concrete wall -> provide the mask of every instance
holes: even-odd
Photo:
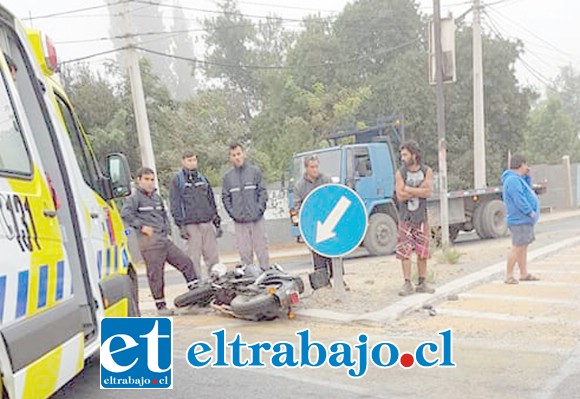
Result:
[[[290,225],[287,190],[282,188],[280,183],[274,183],[267,186],[269,197],[267,208],[264,216],[266,220],[268,238],[271,245],[290,243],[295,239],[290,236]],[[222,219],[222,227],[224,231],[224,235],[218,241],[218,249],[223,253],[236,251],[235,245],[234,228],[233,222],[224,209],[221,200],[221,188],[214,188],[214,193],[219,214]],[[139,253],[135,236],[132,229],[128,229],[133,233],[129,235],[129,248],[134,262],[141,262],[141,257]],[[174,225],[172,235],[174,241],[180,246],[184,246],[177,229]]]
[[[531,165],[533,181],[537,183],[542,182],[547,182],[547,192],[540,197],[541,208],[550,208],[553,210],[560,210],[569,209],[569,195],[566,169],[564,164],[558,165]],[[580,207],[580,164],[571,164],[572,200],[575,208]]]

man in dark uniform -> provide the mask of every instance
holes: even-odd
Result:
[[[162,199],[157,192],[155,185],[155,175],[152,169],[144,167],[137,170],[137,180],[138,186],[124,204],[122,209],[121,216],[127,224],[135,229],[141,254],[146,264],[149,286],[160,316],[173,316],[173,310],[167,308],[164,293],[164,266],[167,261],[182,273],[190,289],[196,285],[197,279],[192,260],[171,241],[169,237],[170,228],[169,221]]]
[[[213,190],[207,179],[198,169],[198,162],[196,154],[190,150],[186,150],[182,156],[182,168],[173,179],[170,186],[170,203],[171,213],[176,224],[180,229],[180,235],[186,242],[185,252],[192,259],[197,276],[201,276],[201,257],[202,254],[209,274],[210,268],[219,262],[217,243],[217,236],[221,236],[221,220],[218,215]]]
[[[267,190],[263,183],[262,171],[256,166],[245,161],[245,152],[239,143],[230,144],[229,155],[232,168],[227,171],[223,179],[222,190],[222,202],[228,214],[235,222],[236,243],[240,256],[242,265],[253,264],[254,251],[257,257],[259,266],[263,269],[267,269],[270,265],[265,221],[263,216],[266,209],[268,197]]]

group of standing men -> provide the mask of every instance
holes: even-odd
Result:
[[[193,289],[201,276],[201,259],[202,255],[208,269],[219,262],[217,239],[222,235],[221,220],[217,208],[212,187],[205,176],[199,171],[196,153],[188,149],[182,155],[182,169],[175,175],[170,185],[170,211],[183,239],[186,241],[185,252],[178,248],[171,240],[169,218],[162,199],[156,188],[154,171],[146,166],[137,171],[137,187],[132,194],[125,202],[121,213],[124,221],[136,231],[139,248],[146,265],[149,285],[159,315],[166,316],[172,315],[173,311],[167,307],[164,292],[164,266],[166,262],[178,269],[183,275],[189,289]],[[263,217],[268,199],[267,189],[264,185],[261,169],[246,162],[243,147],[235,142],[229,149],[229,159],[232,165],[224,176],[222,186],[222,202],[227,213],[234,221],[236,241],[241,263],[245,265],[254,264],[254,251],[256,254],[259,266],[265,269],[269,266],[269,258],[265,222]]]
[[[170,203],[171,213],[182,237],[186,242],[186,252],[181,251],[171,240],[168,216],[156,188],[154,171],[145,167],[136,172],[138,187],[122,208],[122,218],[137,231],[139,247],[146,265],[149,285],[160,315],[172,315],[173,311],[167,308],[164,296],[164,263],[169,263],[181,271],[190,289],[194,288],[201,275],[201,259],[202,255],[208,268],[220,262],[216,239],[223,234],[212,188],[205,176],[199,171],[196,154],[188,150],[182,154],[182,168],[173,179],[170,186]],[[430,231],[427,218],[427,200],[431,195],[433,174],[431,169],[422,162],[422,152],[417,143],[411,140],[404,143],[400,148],[401,166],[395,174],[395,189],[399,218],[396,257],[401,260],[404,283],[398,295],[406,296],[415,292],[431,293],[435,291],[426,281],[427,261],[430,257]],[[264,217],[268,197],[260,168],[246,162],[244,150],[239,143],[230,145],[229,158],[232,166],[224,176],[222,184],[222,202],[227,213],[234,220],[236,244],[242,265],[252,264],[255,251],[259,266],[265,269],[270,265]],[[512,248],[508,257],[505,283],[518,284],[512,273],[517,262],[520,270],[520,281],[535,281],[537,277],[528,273],[526,266],[527,247],[534,239],[534,224],[538,221],[539,205],[529,177],[530,170],[524,158],[515,155],[510,162],[510,169],[502,175],[503,199],[506,207],[508,226],[512,234]],[[305,172],[294,188],[294,209],[298,212],[304,199],[314,188],[332,181],[319,172],[319,159],[314,155],[304,159]],[[332,268],[332,260],[313,252],[314,274],[322,274],[322,285],[328,284]],[[411,257],[414,252],[417,256],[418,278],[416,287],[411,281]]]

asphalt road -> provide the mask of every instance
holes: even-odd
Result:
[[[508,312],[526,308],[533,314],[545,305],[555,307],[528,327],[528,316],[521,317],[521,323],[512,321],[497,310],[506,299],[506,286],[497,282],[485,291],[470,294],[473,301],[487,297],[496,309],[487,305],[467,312],[462,308],[454,309],[464,302],[441,305],[441,316],[434,318],[423,315],[412,315],[391,326],[332,325],[304,320],[252,323],[210,315],[174,318],[174,387],[172,391],[120,390],[100,390],[99,385],[100,365],[98,357],[91,360],[83,372],[53,397],[60,398],[198,398],[395,398],[442,397],[438,393],[446,392],[445,397],[498,398],[540,398],[577,397],[577,383],[580,376],[580,346],[577,339],[580,319],[557,319],[580,305],[577,288],[563,269],[554,281],[540,281],[541,285],[532,286],[526,296],[539,302],[534,308],[515,296]],[[414,368],[407,371],[397,367],[386,370],[374,370],[362,379],[352,379],[343,372],[325,367],[314,369],[277,370],[270,367],[262,369],[205,368],[193,370],[185,361],[185,351],[189,344],[208,336],[211,331],[223,327],[229,335],[241,332],[248,343],[268,339],[273,342],[288,339],[299,329],[308,327],[323,340],[353,342],[361,330],[378,339],[386,337],[405,346],[433,338],[434,332],[453,325],[457,337],[456,359],[461,366],[451,370]],[[536,248],[577,235],[580,231],[580,217],[538,224]],[[575,255],[555,260],[545,259],[545,267],[537,267],[549,274],[557,267],[572,268]],[[302,257],[282,263],[290,271],[309,267],[309,258]],[[567,339],[553,340],[554,344],[545,347],[535,343],[549,340],[550,331],[556,331]],[[460,247],[478,240],[474,234],[461,234],[456,245]],[[182,283],[181,276],[177,272],[167,272],[168,284]],[[538,329],[546,324],[550,317],[557,321],[558,327]],[[521,340],[514,331],[520,329],[528,335]],[[546,388],[546,396],[532,386],[539,385]],[[512,322],[505,331],[499,328],[506,322]],[[146,282],[141,275],[141,287],[147,287]],[[542,290],[553,296],[541,297]],[[571,294],[561,298],[566,289]],[[517,288],[528,289],[523,283]],[[481,314],[488,318],[479,321]],[[483,247],[487,241],[479,240]],[[365,256],[361,251],[356,257]],[[496,312],[490,315],[484,311]]]

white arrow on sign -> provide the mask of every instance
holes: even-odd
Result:
[[[344,215],[351,203],[349,199],[344,196],[342,196],[337,203],[328,216],[324,222],[317,221],[316,234],[316,243],[319,243],[335,237],[337,235],[334,231],[336,226]]]

